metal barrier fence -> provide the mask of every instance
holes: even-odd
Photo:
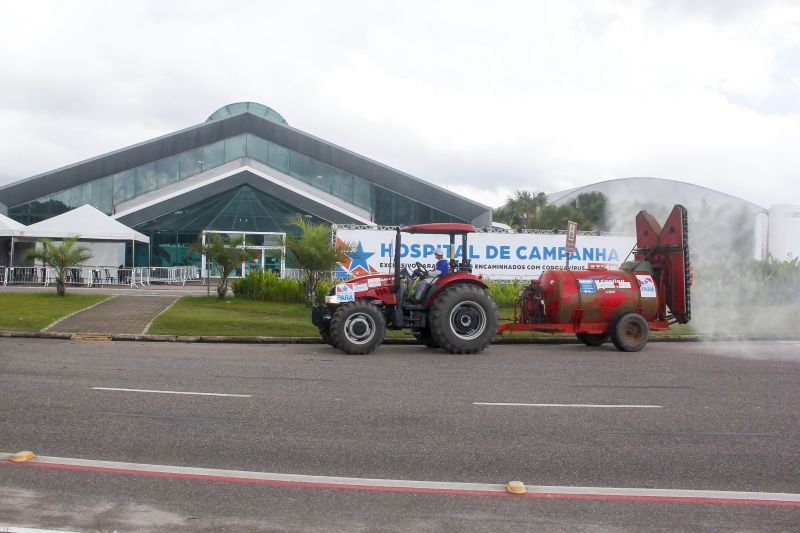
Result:
[[[138,267],[132,268],[105,266],[82,266],[68,269],[65,279],[65,283],[70,286],[84,286],[91,287],[111,285],[126,285],[132,288],[143,287],[152,283],[164,283],[185,285],[187,280],[200,280],[200,271],[198,267],[192,266],[164,267]],[[49,286],[57,281],[55,270],[49,267],[35,266],[13,267],[0,266],[0,284],[5,285],[24,284]]]
[[[284,278],[297,279],[303,279],[304,275],[304,271],[302,269],[290,268],[284,268]]]
[[[65,276],[65,284],[71,286],[90,286],[108,283],[113,283],[117,284],[126,283],[130,277],[116,272],[126,270],[115,267],[105,267],[83,266],[68,269]],[[2,283],[6,285],[21,284],[39,284],[49,286],[57,281],[57,273],[52,267],[32,266],[22,267],[3,267]],[[119,278],[111,279],[118,274]]]
[[[141,284],[162,283],[185,285],[187,280],[194,280],[200,278],[200,271],[198,267],[190,266],[178,266],[176,267],[143,267],[136,269],[136,273]]]

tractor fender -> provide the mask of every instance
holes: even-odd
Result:
[[[426,303],[426,307],[430,308],[434,302],[442,292],[451,287],[458,284],[468,284],[478,286],[485,290],[488,290],[488,286],[482,279],[470,274],[459,272],[444,277],[438,280],[428,297]]]

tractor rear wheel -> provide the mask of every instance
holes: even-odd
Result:
[[[411,331],[416,340],[429,348],[435,349],[439,347],[435,340],[433,339],[431,331],[429,326],[426,326],[422,329],[416,329]]]
[[[595,346],[600,346],[605,343],[609,338],[609,333],[602,334],[576,333],[576,337],[583,343],[588,346],[597,347]]]
[[[643,316],[634,312],[629,312],[621,315],[614,320],[610,332],[610,336],[613,344],[618,350],[626,352],[636,352],[641,350],[647,343],[649,335],[649,328],[647,323]]]
[[[330,325],[331,345],[349,354],[367,354],[372,352],[384,341],[386,326],[384,317],[380,310],[373,304],[363,301],[355,301],[341,306],[332,316]]]
[[[437,297],[431,308],[429,324],[433,340],[441,347],[451,353],[477,353],[483,350],[492,340],[498,330],[498,308],[494,301],[484,289],[476,285],[458,284],[447,289]]]

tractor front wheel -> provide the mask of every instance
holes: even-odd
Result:
[[[483,350],[491,341],[497,332],[498,326],[498,308],[494,301],[484,289],[476,285],[460,284],[449,288],[439,295],[431,307],[429,324],[433,340],[441,347],[451,353],[477,353]]]
[[[346,353],[351,354],[367,354],[372,352],[384,341],[386,326],[384,317],[380,310],[373,304],[363,301],[355,301],[341,306],[332,316],[330,326],[331,344]]]
[[[616,318],[611,327],[610,336],[613,344],[618,350],[626,352],[637,352],[644,348],[648,341],[649,333],[649,328],[647,323],[643,316],[634,312],[629,312],[623,314]]]

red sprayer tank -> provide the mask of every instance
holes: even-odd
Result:
[[[649,321],[655,320],[658,309],[658,299],[656,295],[652,275],[646,272],[635,272],[609,269],[572,271],[568,270],[551,270],[544,272],[539,280],[542,292],[546,322],[551,323],[592,322],[602,322],[609,323],[618,316],[628,311],[636,311]]]

